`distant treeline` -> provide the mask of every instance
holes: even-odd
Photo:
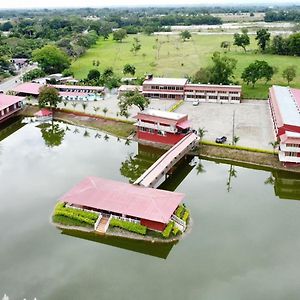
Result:
[[[279,11],[270,11],[266,12],[264,19],[267,22],[290,21],[288,22],[300,22],[300,9],[298,6],[298,10],[296,7],[295,10],[287,11],[283,10]]]

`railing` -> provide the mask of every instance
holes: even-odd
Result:
[[[171,218],[172,222],[173,220],[177,226],[178,228],[179,226],[179,228],[183,233],[186,229],[186,222],[185,222],[179,218],[176,215],[172,215]]]
[[[134,124],[140,127],[142,127],[149,128],[159,130],[174,133],[176,133],[177,129],[175,127],[171,126],[166,126],[158,124],[152,124],[140,121],[139,121]]]
[[[74,206],[68,204],[64,205],[68,208],[76,209],[79,210],[89,212],[95,213],[101,215],[101,213],[93,210],[85,209]]]
[[[110,222],[111,218],[112,220],[112,215],[110,215],[110,216],[106,224],[105,223],[104,231],[106,232],[109,226]]]
[[[130,218],[122,217],[114,215],[111,215],[111,217],[117,219],[130,222],[138,224],[140,224],[140,220],[138,220]]]
[[[94,225],[94,229],[95,231],[98,227],[101,221],[102,217],[102,216],[100,212],[99,216]]]

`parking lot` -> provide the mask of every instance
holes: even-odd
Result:
[[[248,101],[238,104],[227,104],[201,103],[197,106],[193,106],[191,102],[186,102],[175,112],[183,113],[187,113],[192,124],[195,129],[204,128],[208,131],[205,134],[204,139],[214,141],[216,137],[227,136],[227,143],[232,143],[233,127],[234,125],[234,135],[239,137],[238,145],[263,149],[272,149],[269,143],[274,140],[271,117],[267,101],[254,101]]]

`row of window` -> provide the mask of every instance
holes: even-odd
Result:
[[[150,88],[153,90],[172,90],[183,91],[183,87],[177,86],[161,86],[155,85],[157,86],[151,86]]]
[[[187,90],[186,88],[185,92],[196,93],[218,93],[223,94],[236,95],[241,93],[239,92],[231,91],[227,92],[229,91],[216,91],[200,90]]]
[[[146,132],[148,132],[152,134],[155,134],[155,130],[151,128],[141,127],[139,127],[141,131]],[[157,133],[158,135],[165,136],[166,133],[164,131],[158,130]]]
[[[6,108],[0,111],[0,116],[3,116],[11,111],[13,111],[18,108],[22,106],[19,104],[13,104],[15,105]]]
[[[285,156],[296,157],[298,156],[298,153],[296,152],[285,152]]]
[[[176,97],[176,95],[172,94],[160,94],[152,93],[148,93],[143,95],[146,97],[155,98],[162,98],[171,99],[175,99]]]
[[[288,143],[287,142],[286,147],[289,147],[300,148],[300,144],[294,144]]]

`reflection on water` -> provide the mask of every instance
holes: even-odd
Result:
[[[227,185],[227,192],[230,192],[232,189],[232,179],[237,177],[237,172],[234,166],[235,165],[230,165],[230,167],[228,173],[228,177],[226,185]]]
[[[57,146],[61,145],[65,135],[65,129],[63,128],[62,127],[61,123],[57,123],[52,121],[50,124],[46,123],[42,124],[36,127],[40,128],[42,134],[42,138],[44,139],[46,146],[51,148]]]
[[[292,173],[284,171],[273,171],[271,176],[268,179],[268,181],[274,184],[274,189],[275,193],[279,198],[284,199],[300,200],[300,173]]]
[[[24,126],[25,124],[22,123],[22,118],[21,118],[15,117],[17,118],[12,118],[1,124],[0,125],[0,141],[4,140],[6,138]]]
[[[104,235],[102,236],[94,233],[82,232],[80,231],[63,229],[61,232],[62,234],[74,237],[91,241],[123,249],[159,258],[166,259],[173,247],[178,242],[172,243],[154,243],[123,238],[112,236],[108,236]]]

